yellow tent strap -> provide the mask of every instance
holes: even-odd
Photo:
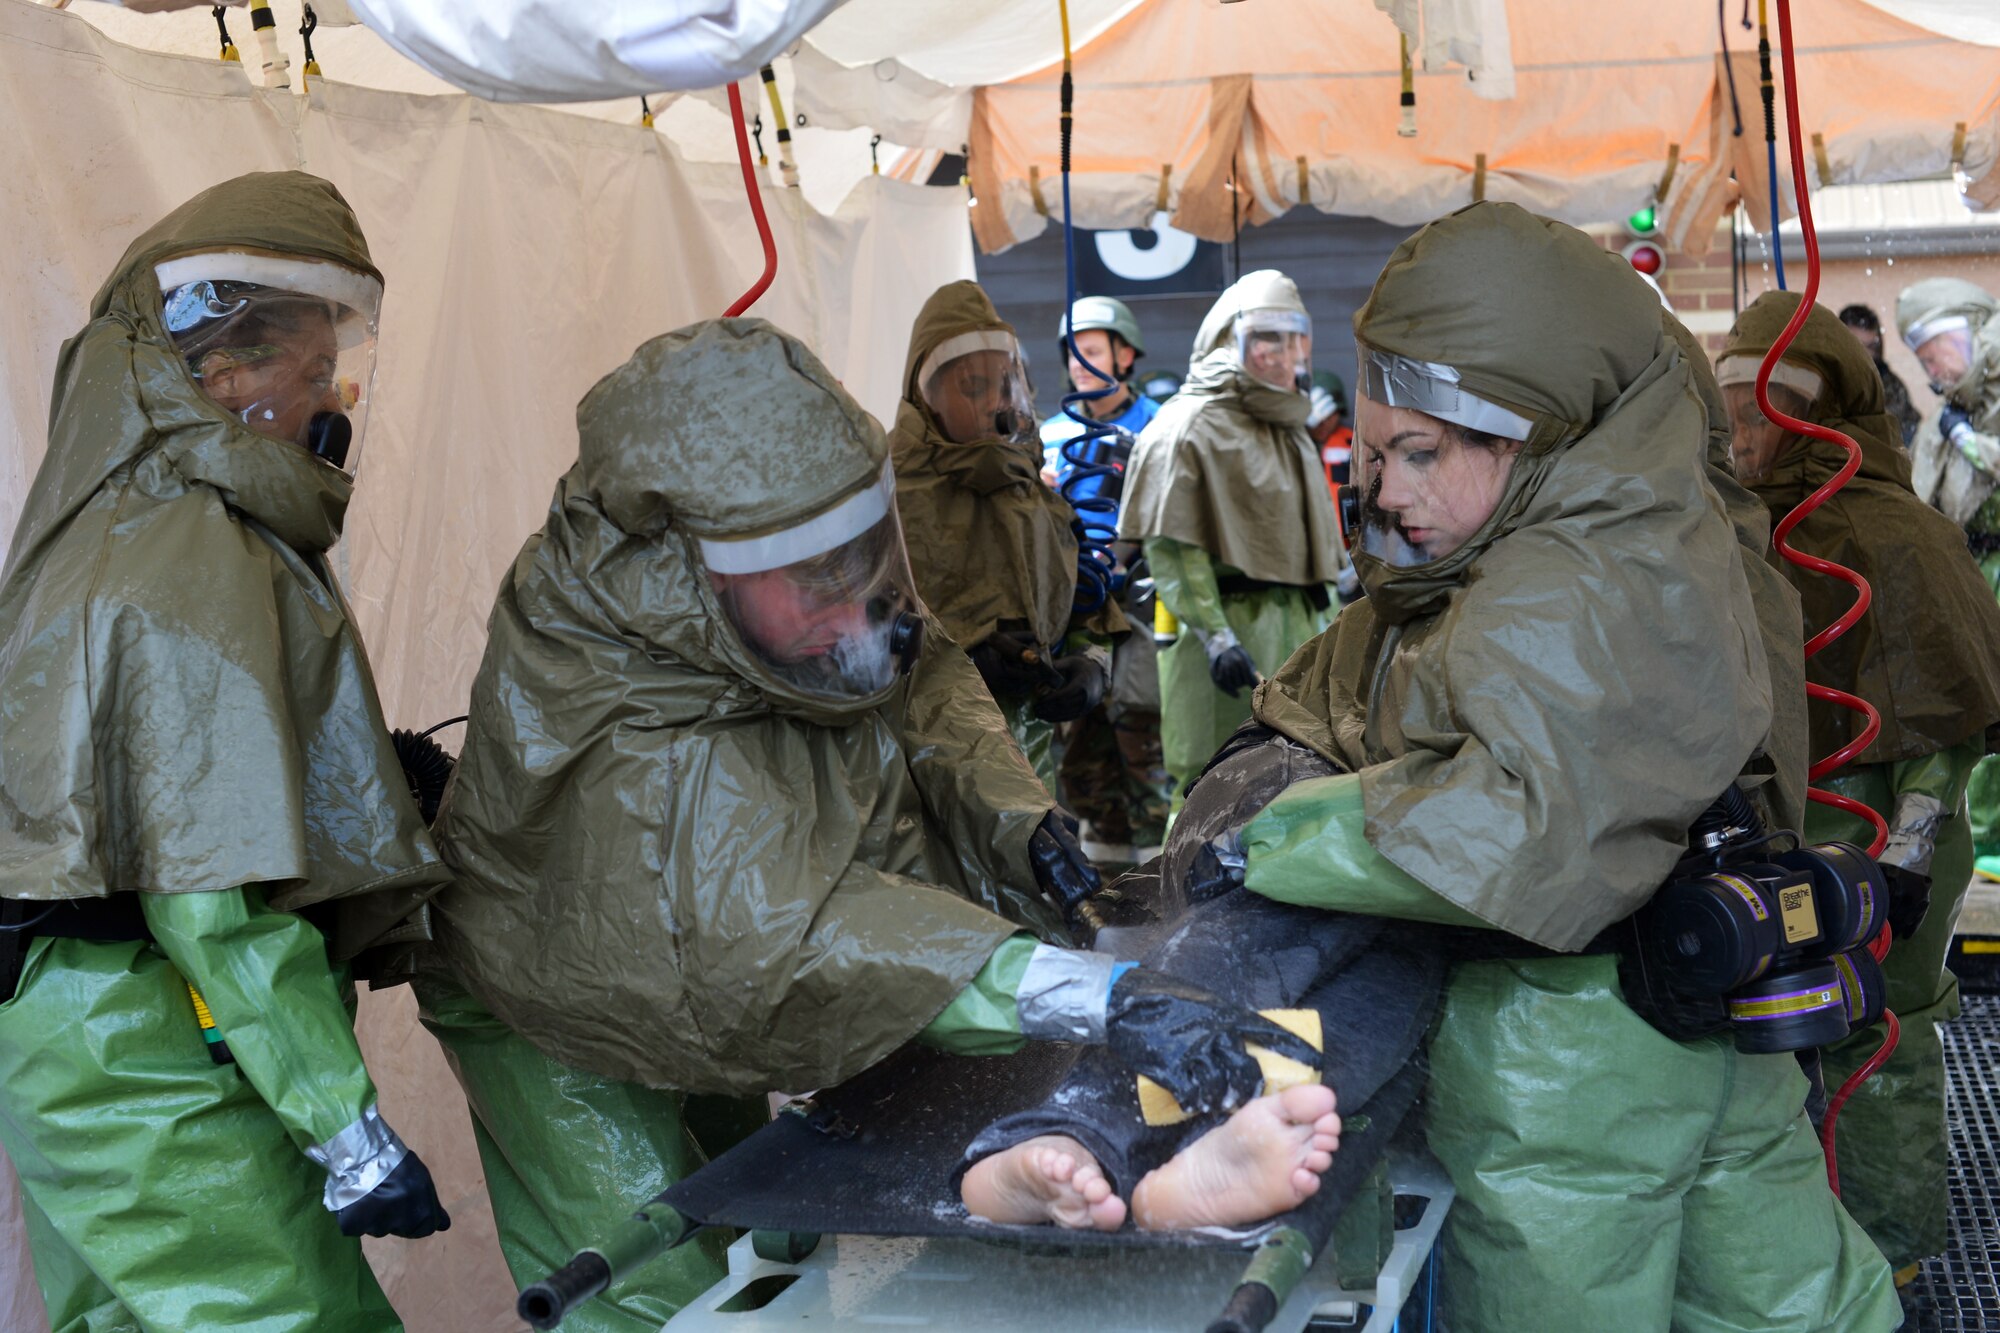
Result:
[[[217,4],[213,8],[212,13],[218,28],[220,40],[220,49],[219,58],[224,61],[240,61],[240,55],[236,46],[231,38],[225,22],[225,6]]]
[[[778,90],[773,65],[765,64],[759,71],[774,117],[782,177],[786,188],[799,188],[798,171],[792,153],[790,129]]]
[[[1417,132],[1413,63],[1410,54],[1407,34],[1399,34],[1400,54],[1400,89],[1399,100],[1400,114],[1397,134],[1401,137],[1415,137]]]

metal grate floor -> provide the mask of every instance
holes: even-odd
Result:
[[[1943,1256],[1926,1261],[1905,1296],[1911,1315],[1905,1327],[1913,1333],[1982,1333],[2000,1329],[2000,994],[1964,994],[1961,1018],[1942,1027],[1948,1081],[1947,1114],[1951,1145],[1949,1176],[1952,1200],[1949,1248]]]

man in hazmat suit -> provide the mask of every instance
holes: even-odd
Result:
[[[1932,389],[1943,399],[1937,414],[1922,421],[1912,445],[1912,483],[1917,495],[1964,529],[1967,542],[1990,588],[2000,597],[2000,473],[2000,319],[1993,318],[2000,305],[1984,288],[1958,278],[1932,278],[1912,285],[1900,295],[1896,315],[1899,332],[1923,365]],[[1968,805],[1977,869],[1985,878],[2000,878],[2000,759],[1986,759],[1977,765],[1970,785]]]
[[[975,282],[957,280],[934,292],[917,316],[906,357],[905,390],[890,440],[899,506],[920,598],[950,636],[971,657],[1052,799],[1057,789],[1056,725],[1080,719],[1104,699],[1111,681],[1111,636],[1127,632],[1125,617],[1102,578],[1094,579],[1079,600],[1077,513],[1040,476],[1042,453],[1034,431],[1033,398],[1015,334]]]
[[[1148,628],[1152,620],[1151,584],[1134,543],[1112,543],[1113,554],[1126,577],[1119,601],[1134,631],[1114,641],[1111,685],[1107,698],[1066,733],[1059,776],[1065,802],[1084,822],[1082,842],[1095,855],[1136,862],[1163,841],[1172,790],[1161,751],[1157,654]],[[1066,361],[1071,391],[1093,394],[1072,404],[1079,415],[1112,428],[1113,433],[1078,442],[1086,427],[1063,409],[1043,420],[1044,478],[1080,507],[1078,516],[1096,535],[1113,538],[1132,444],[1157,413],[1159,404],[1135,388],[1136,363],[1145,351],[1135,314],[1122,301],[1102,296],[1079,298],[1058,324],[1058,354]],[[1068,334],[1074,316],[1074,349]]]
[[[1671,1040],[1626,1004],[1615,956],[1576,952],[1650,898],[1686,850],[1686,829],[1727,787],[1759,783],[1797,742],[1772,735],[1771,626],[1759,624],[1742,523],[1701,465],[1715,443],[1713,399],[1649,288],[1582,233],[1508,205],[1477,204],[1429,226],[1398,248],[1355,321],[1360,365],[1354,468],[1362,506],[1354,561],[1368,594],[1258,691],[1257,719],[1351,771],[1295,784],[1216,848],[1252,891],[1280,901],[1461,927],[1486,946],[1454,970],[1432,1042],[1427,1137],[1459,1191],[1442,1242],[1444,1301],[1453,1327],[1484,1329],[1879,1330],[1901,1321],[1888,1265],[1831,1193],[1793,1056],[1741,1054],[1726,1036]]]
[[[837,1084],[916,1036],[956,1052],[1005,1052],[1030,1039],[1084,1040],[1209,1106],[1248,1101],[1261,1081],[1244,1043],[1302,1049],[1271,1024],[1146,969],[1042,942],[1095,883],[969,661],[942,633],[928,634],[906,563],[884,433],[801,344],[758,319],[704,322],[648,342],[579,404],[580,455],[500,589],[471,703],[467,739],[437,827],[458,881],[436,903],[442,970],[419,978],[419,997],[469,1096],[508,1263],[523,1282],[546,1274],[704,1156],[683,1105],[688,1093],[751,1096]],[[650,1330],[723,1273],[719,1246],[686,1245],[565,1322],[582,1330]]]
[[[1807,661],[1809,678],[1871,702],[1881,713],[1881,731],[1865,750],[1820,785],[1863,802],[1885,817],[1891,833],[1880,861],[1930,879],[1930,908],[1915,936],[1895,941],[1885,963],[1888,1007],[1902,1022],[1893,1058],[1857,1090],[1836,1124],[1842,1201],[1907,1281],[1920,1258],[1944,1250],[1948,1207],[1943,1053],[1936,1024],[1957,1014],[1957,986],[1943,964],[1971,873],[1972,846],[1964,795],[1974,764],[2000,740],[2000,609],[1966,552],[1959,528],[1915,496],[1894,420],[1867,352],[1830,311],[1816,305],[1772,373],[1767,393],[1780,412],[1846,433],[1863,450],[1859,473],[1790,532],[1793,548],[1852,568],[1868,580],[1874,595],[1862,620]],[[1716,367],[1733,418],[1736,472],[1780,521],[1846,464],[1846,450],[1787,430],[1764,415],[1754,397],[1758,367],[1800,304],[1797,293],[1767,292],[1741,314]],[[1855,597],[1847,583],[1781,563],[1804,601],[1808,632],[1820,631],[1846,611]],[[1812,758],[1833,754],[1859,735],[1861,715],[1835,704],[1814,702],[1810,708]],[[1823,1068],[1829,1091],[1837,1087],[1880,1047],[1885,1031],[1879,1024],[1826,1051]],[[1806,838],[1870,845],[1873,828],[1845,813],[1816,803],[1807,810]]]
[[[46,454],[26,502],[0,592],[0,1020],[0,1141],[19,1170],[37,1274],[54,1329],[400,1330],[354,1236],[422,1236],[449,1225],[423,1165],[383,1121],[352,1030],[348,963],[366,948],[412,937],[404,922],[447,878],[396,759],[361,644],[326,559],[352,493],[367,409],[381,281],[353,213],[330,183],[297,172],[243,176],[198,194],[133,241],[58,360]]]
[[[1311,413],[1311,321],[1290,278],[1265,269],[1246,275],[1224,293],[1202,322],[1184,387],[1142,434],[1128,473],[1118,535],[1142,542],[1160,603],[1179,624],[1178,639],[1159,656],[1163,745],[1177,810],[1189,784],[1228,735],[1250,715],[1250,688],[1330,622],[1331,593],[1346,559],[1319,455],[1306,426]]]

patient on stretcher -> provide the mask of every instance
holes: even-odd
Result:
[[[1203,899],[1193,870],[1203,843],[1246,822],[1290,784],[1337,771],[1324,758],[1269,731],[1245,729],[1197,783],[1159,861],[1161,910],[1168,917],[1141,951],[1140,961],[1266,1013],[1323,1052],[1317,1071],[1266,1052],[1264,1095],[1231,1112],[1189,1117],[1160,1088],[1132,1076],[1100,1051],[1087,1051],[1043,1104],[989,1124],[966,1149],[960,1195],[969,1213],[994,1222],[1115,1230],[1127,1224],[1154,1230],[1245,1227],[1297,1207],[1315,1192],[1340,1143],[1339,1105],[1354,1111],[1417,1053],[1435,1008],[1445,966],[1435,951],[1403,940],[1397,922],[1276,903],[1241,888]]]

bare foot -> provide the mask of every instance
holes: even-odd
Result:
[[[1080,1144],[1066,1136],[1036,1137],[976,1162],[962,1179],[961,1198],[970,1214],[994,1222],[1029,1225],[1047,1223],[1073,1229],[1116,1230],[1125,1222],[1126,1203],[1114,1195],[1095,1159]]]
[[[1141,1180],[1133,1191],[1132,1212],[1139,1228],[1161,1230],[1214,1226],[1237,1226],[1264,1219],[1298,1206],[1319,1188],[1320,1174],[1330,1167],[1340,1131],[1333,1090],[1322,1084],[1307,1084],[1252,1101]]]

